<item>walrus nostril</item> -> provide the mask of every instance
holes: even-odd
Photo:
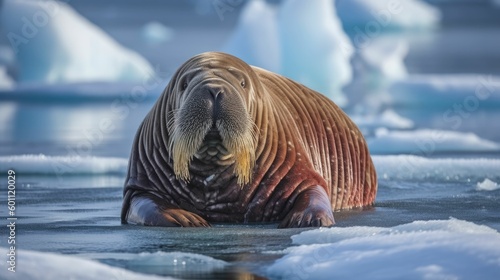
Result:
[[[216,100],[225,92],[222,89],[218,88],[214,88],[210,87],[208,91],[209,91],[214,100]]]

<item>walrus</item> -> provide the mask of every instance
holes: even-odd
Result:
[[[340,108],[325,96],[285,77],[248,64],[233,55],[217,52],[207,52],[192,57],[177,70],[161,95],[138,129],[131,151],[121,216],[122,223],[155,226],[207,227],[214,223],[229,223],[276,222],[280,228],[330,226],[334,224],[333,211],[373,205],[377,190],[377,176],[366,143],[359,129]]]

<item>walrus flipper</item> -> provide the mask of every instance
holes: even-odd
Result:
[[[179,208],[160,206],[161,204],[154,199],[149,197],[139,195],[132,198],[130,202],[130,207],[124,221],[129,224],[133,224],[149,226],[178,227],[210,227],[210,224],[203,218],[196,214]]]
[[[291,210],[279,225],[279,228],[311,227],[331,226],[335,223],[328,196],[323,187],[319,186],[315,186],[304,191],[298,195],[294,202],[293,208]]]

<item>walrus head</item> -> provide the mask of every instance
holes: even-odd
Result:
[[[173,160],[173,167],[176,177],[185,181],[189,181],[190,175],[190,163],[194,156],[205,164],[216,165],[234,165],[234,172],[238,179],[238,184],[242,185],[250,182],[255,161],[256,129],[250,113],[256,75],[250,66],[236,57],[224,53],[210,52],[195,56],[182,65],[176,73],[168,86],[168,101],[172,103],[168,118],[169,152]]]

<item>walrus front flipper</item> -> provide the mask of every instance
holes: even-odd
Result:
[[[131,197],[130,206],[126,215],[124,222],[131,224],[135,224],[149,226],[178,227],[210,227],[210,224],[204,219],[198,215],[182,209],[176,208],[161,208],[152,198],[141,196],[136,196],[132,198]]]
[[[298,196],[295,200],[293,207],[284,219],[279,225],[279,228],[311,227],[331,226],[335,223],[329,199],[327,194],[323,188],[319,186],[314,187],[306,190],[300,194]]]

